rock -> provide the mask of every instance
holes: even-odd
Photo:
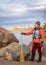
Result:
[[[5,36],[3,32],[0,31],[0,44],[4,38],[4,36]]]
[[[15,50],[18,46],[18,43],[14,42],[8,45],[9,46],[4,47],[1,49],[0,50],[0,57],[3,57],[8,60],[12,60],[13,59],[11,55],[11,52]]]
[[[5,32],[6,33],[11,32],[9,30],[5,29],[5,28],[0,26],[0,31],[4,33]]]
[[[3,47],[7,46],[8,40],[9,39],[3,39],[2,42],[2,47]]]
[[[4,53],[3,54],[3,55],[6,60],[13,60],[11,53],[11,51],[10,50],[6,48]]]
[[[3,53],[4,53],[6,48],[2,48],[1,50],[0,48],[0,57],[3,57]]]
[[[0,57],[0,61],[4,61],[5,59],[2,57]]]
[[[45,35],[45,40],[46,38],[46,23],[45,23],[43,28]]]
[[[20,56],[21,45],[19,45],[16,50],[12,52],[12,55],[13,59],[18,60],[19,60]],[[26,60],[29,59],[29,55],[31,54],[30,48],[27,46],[23,44],[23,50],[24,56]]]
[[[17,42],[18,44],[19,41],[18,40],[13,33],[10,33],[6,34],[6,37],[8,37],[7,40],[8,38],[8,43]]]
[[[5,47],[6,48],[10,50],[11,51],[17,50],[15,49],[20,45],[18,43],[14,42]]]
[[[46,39],[45,39],[43,47],[43,54],[46,58]]]
[[[18,43],[19,42],[15,35],[9,31],[1,27],[0,28],[0,48],[4,47],[13,42],[17,42]]]

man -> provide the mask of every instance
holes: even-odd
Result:
[[[32,51],[32,55],[30,61],[34,61],[36,49],[37,50],[38,48],[39,58],[37,62],[41,62],[42,56],[42,50],[41,49],[43,45],[44,39],[44,32],[42,28],[40,28],[40,22],[38,20],[35,24],[35,28],[34,28],[31,30],[25,33],[23,32],[20,34],[25,35],[29,35],[33,34],[32,43],[33,41]]]

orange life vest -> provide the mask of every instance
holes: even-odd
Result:
[[[33,34],[32,42],[36,43],[40,43],[40,38],[43,43],[44,41],[44,30],[41,28],[36,28],[38,29],[34,28],[33,29],[27,32],[26,31],[26,35],[30,35]],[[35,34],[36,32],[36,36]]]

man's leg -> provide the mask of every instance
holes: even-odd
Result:
[[[35,43],[33,43],[32,49],[32,53],[30,61],[34,61],[35,55],[35,54],[37,47]]]
[[[41,48],[39,43],[38,48],[39,58],[37,62],[41,62],[42,57],[42,53]]]

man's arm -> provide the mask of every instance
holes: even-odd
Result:
[[[26,35],[30,35],[33,34],[34,29],[31,30],[26,32]]]
[[[33,34],[34,29],[33,29],[29,31],[24,33],[25,32],[20,33],[23,35],[29,35]]]

